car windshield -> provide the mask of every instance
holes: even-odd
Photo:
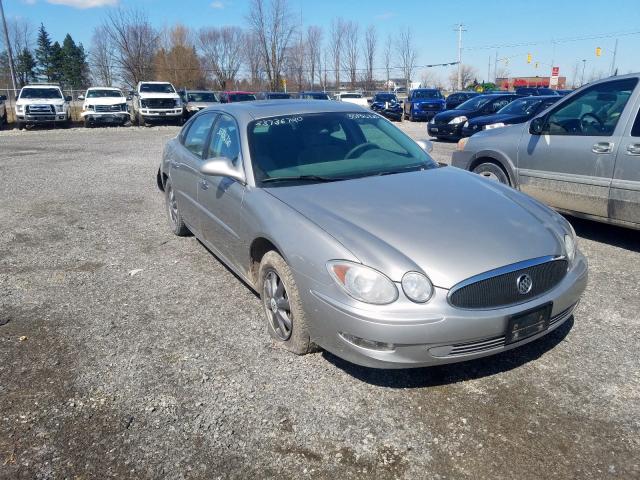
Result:
[[[333,181],[366,176],[389,174],[404,171],[437,168],[437,164],[423,149],[396,127],[376,114],[364,112],[351,113],[331,112],[332,113],[302,114],[265,118],[251,122],[248,126],[248,139],[254,173],[258,182],[275,186],[297,182]]]
[[[140,85],[140,92],[147,93],[176,93],[172,85],[168,83],[160,83],[156,84],[148,83]]]
[[[302,98],[309,99],[325,100],[329,100],[330,99],[327,93],[306,93],[302,94]]]
[[[265,96],[269,99],[290,99],[290,94],[286,93],[269,93]]]
[[[188,102],[195,102],[212,103],[217,102],[217,98],[213,92],[188,92]]]
[[[255,95],[246,93],[236,93],[232,94],[229,94],[229,97],[230,101],[234,102],[249,101],[256,100],[256,99]]]
[[[525,115],[529,115],[533,114],[538,107],[542,102],[542,99],[535,97],[529,97],[527,98],[519,99],[512,102],[507,105],[498,111],[497,113],[502,114]]]
[[[41,98],[52,99],[59,99],[63,98],[61,92],[58,88],[25,88],[21,91],[20,98],[23,99],[37,99]]]
[[[117,90],[103,89],[105,90],[91,90],[87,91],[86,98],[118,98],[123,96],[121,92]]]
[[[465,101],[456,107],[455,109],[462,110],[477,110],[481,108],[491,100],[491,98],[486,96],[477,96]]]
[[[340,98],[344,99],[345,98],[362,98],[362,95],[357,93],[349,93],[345,94],[340,94]]]
[[[376,94],[374,100],[374,101],[379,102],[386,102],[388,101],[393,102],[397,101],[397,99],[396,95],[388,93],[383,93],[379,94]]]
[[[442,97],[440,91],[436,90],[419,90],[412,92],[412,98],[417,99],[441,99]]]

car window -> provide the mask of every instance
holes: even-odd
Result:
[[[640,137],[640,110],[636,116],[632,129],[631,134],[631,136],[636,137]]]
[[[207,158],[226,157],[234,162],[238,159],[240,148],[237,125],[234,119],[230,115],[223,114],[215,125],[207,154]]]
[[[638,81],[635,77],[593,85],[560,106],[547,117],[545,132],[552,135],[598,136],[612,135],[620,117]]]
[[[496,112],[504,107],[509,104],[512,99],[510,98],[504,98],[496,100],[495,100],[492,105],[491,110],[494,112]]]
[[[201,157],[204,150],[205,143],[214,120],[216,116],[212,114],[205,114],[195,117],[189,126],[187,131],[183,138],[184,138],[183,143],[184,147],[186,148],[196,156]]]

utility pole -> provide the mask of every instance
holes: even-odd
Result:
[[[613,76],[615,72],[615,68],[616,60],[618,45],[618,40],[616,37],[615,44],[613,54],[612,63],[611,65],[610,76]]]
[[[486,82],[488,83],[492,80],[490,80],[491,74],[491,56],[490,54],[488,61],[488,71],[487,78]]]
[[[461,23],[457,25],[456,29],[458,33],[458,64],[457,85],[457,89],[462,91],[462,32],[465,32],[464,25]]]
[[[495,53],[494,66],[494,83],[498,84],[497,83],[497,75],[498,69],[497,71],[498,59],[498,51],[497,49]]]
[[[581,82],[581,86],[585,85],[584,84],[584,79],[586,63],[587,60],[585,59],[582,60],[583,64],[582,75]]]
[[[3,7],[2,0],[0,0],[0,14],[2,21],[4,33],[5,43],[9,62],[10,74],[14,92],[14,96],[17,91],[15,76],[15,72],[13,60],[11,47],[9,39],[8,31]]]

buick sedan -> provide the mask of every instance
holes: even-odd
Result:
[[[166,146],[157,176],[158,187],[164,191],[170,228],[178,236],[193,234],[224,263],[260,295],[268,332],[277,343],[296,354],[305,354],[318,346],[354,363],[377,368],[414,367],[456,362],[498,353],[540,338],[570,318],[587,283],[587,263],[577,247],[574,231],[564,218],[535,200],[504,185],[453,167],[441,167],[426,153],[426,145],[412,140],[382,116],[353,104],[327,101],[288,100],[239,103],[215,106],[197,113]]]

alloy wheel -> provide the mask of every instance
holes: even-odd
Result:
[[[274,333],[279,340],[286,341],[291,337],[293,324],[291,310],[288,295],[284,284],[275,270],[268,270],[264,278],[263,291],[263,301],[266,314]]]

